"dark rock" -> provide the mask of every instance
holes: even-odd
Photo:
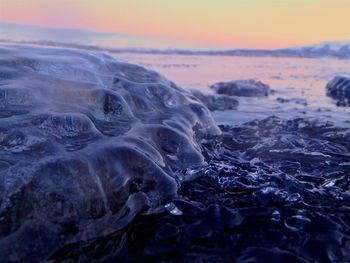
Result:
[[[219,110],[219,111],[236,109],[238,105],[238,101],[234,98],[226,95],[216,95],[204,94],[201,92],[197,90],[191,90],[191,93],[204,104],[207,106],[210,111],[214,111]]]
[[[350,78],[341,76],[335,76],[331,81],[327,83],[326,87],[327,95],[337,100],[337,105],[340,106],[350,106]]]
[[[294,103],[299,105],[308,106],[308,103],[306,99],[298,98],[294,98],[288,99],[280,97],[279,96],[276,100],[281,103]]]
[[[239,80],[227,82],[221,82],[214,84],[209,88],[213,89],[216,93],[221,94],[223,94],[231,96],[252,97],[261,97],[268,96],[270,92],[270,87],[266,84],[262,83],[261,81],[257,81],[252,79],[248,79],[246,80]]]
[[[160,241],[162,241],[168,239],[173,239],[177,237],[179,233],[180,230],[179,229],[177,226],[167,223],[164,225],[160,226],[156,233],[156,238]]]

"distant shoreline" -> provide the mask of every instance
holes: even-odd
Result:
[[[230,56],[253,57],[272,57],[281,58],[285,57],[290,58],[323,58],[350,59],[350,44],[345,47],[344,51],[334,50],[326,47],[317,49],[310,47],[275,49],[242,49],[220,50],[202,50],[180,49],[164,49],[142,48],[131,47],[129,48],[122,48],[93,45],[87,45],[70,43],[49,41],[42,41],[22,40],[22,41],[6,39],[0,39],[0,43],[11,44],[27,44],[44,46],[55,47],[62,47],[87,50],[96,51],[115,53],[127,53],[165,55],[194,55],[217,56]]]

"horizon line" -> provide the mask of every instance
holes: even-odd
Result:
[[[251,50],[274,51],[292,48],[296,48],[307,47],[321,44],[334,43],[341,43],[350,44],[350,40],[341,39],[334,40],[326,39],[318,42],[311,42],[307,44],[303,45],[297,45],[287,46],[279,48],[263,48],[255,47],[257,48],[248,47],[250,48],[240,47],[230,47],[226,48],[222,47],[212,48],[188,48],[166,47],[162,48],[142,47],[132,46],[125,48],[119,48],[122,49],[133,49],[156,50],[178,50],[198,52],[213,52],[241,50]],[[0,21],[0,25],[6,26],[29,27],[34,28],[40,30],[47,30],[72,31],[70,32],[78,31],[86,33],[115,36],[116,37],[130,37],[143,38],[151,40],[169,40],[172,38],[158,36],[158,37],[126,33],[122,32],[117,32],[99,31],[91,29],[85,28],[68,28],[57,26],[47,26],[32,24],[23,24],[14,22]],[[55,43],[60,45],[64,44],[75,45],[79,45],[89,47],[94,47],[111,48],[106,46],[94,45],[90,45],[82,44],[71,42],[60,42],[52,41],[44,39],[36,40],[28,40],[24,39],[18,40],[13,40],[9,38],[2,38],[0,33],[0,41],[2,42],[6,41],[21,42],[32,42],[32,44],[39,42],[50,42]]]

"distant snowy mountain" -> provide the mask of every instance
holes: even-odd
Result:
[[[290,48],[280,50],[280,51],[288,53],[292,53],[297,54],[301,56],[314,56],[318,57],[323,56],[333,56],[341,58],[350,58],[350,41],[335,41],[333,42],[323,42],[318,44],[307,46],[292,47]]]
[[[304,46],[299,46],[289,48],[291,49],[296,49],[294,50],[300,49],[304,49],[306,48],[314,50],[325,50],[338,51],[344,47],[349,48],[350,44],[350,41],[332,41],[334,42],[329,41],[327,42],[322,42],[314,45]]]

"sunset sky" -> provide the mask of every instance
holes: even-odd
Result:
[[[195,43],[201,46],[212,46],[226,48],[234,47],[257,48],[277,48],[298,45],[311,44],[328,40],[350,40],[350,0],[172,0],[31,0],[0,0],[0,22],[36,25],[48,27],[73,28],[78,28],[104,32],[113,32],[150,37],[166,38],[176,43],[181,42]]]

